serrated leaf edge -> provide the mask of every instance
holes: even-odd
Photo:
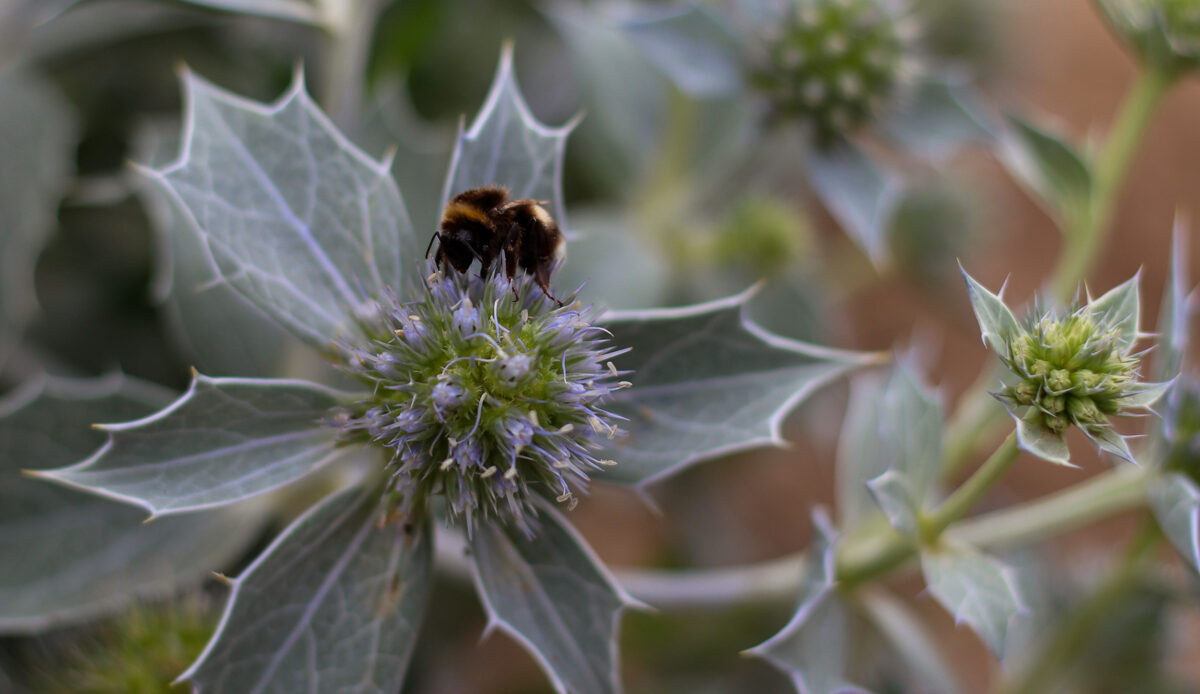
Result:
[[[314,504],[285,528],[251,563],[237,578],[229,581],[231,588],[221,619],[202,652],[192,664],[170,684],[176,685],[186,681],[192,682],[195,694],[202,694],[203,689],[193,678],[196,670],[200,668],[215,648],[231,617],[243,583],[251,577],[256,569],[269,559],[272,552],[292,535],[298,531],[303,522],[318,512],[339,495],[335,493]],[[351,515],[358,510],[358,505],[373,492],[365,487],[360,490],[360,498],[348,508],[347,514]],[[353,552],[345,552],[330,573],[330,576],[343,570],[347,561],[353,556]],[[375,522],[370,522],[363,525],[355,539],[359,540],[362,530],[375,528]],[[433,533],[431,527],[426,531]],[[337,527],[335,522],[331,527]]]
[[[368,167],[387,185],[396,186],[391,176],[392,158],[390,154],[379,161],[367,155],[344,135],[306,92],[303,66],[296,65],[291,85],[273,102],[258,102],[225,90],[198,75],[185,66],[180,67],[180,77],[184,87],[184,126],[179,155],[161,170],[130,161],[129,167],[149,180],[175,204],[176,212],[184,217],[191,228],[198,231],[216,282],[228,283],[225,273],[220,270],[213,253],[214,238],[205,232],[184,200],[167,180],[168,175],[184,168],[190,160],[196,126],[195,105],[201,98],[245,110],[265,118],[272,118],[295,102],[299,102],[308,116],[313,118],[339,146],[339,150]],[[333,316],[323,307],[311,304],[312,308],[321,312],[333,323],[346,325],[361,302],[337,268],[323,267],[343,299],[341,316]],[[288,332],[302,330],[319,345],[328,342],[329,336],[316,334],[300,326],[286,325]],[[398,201],[406,218],[408,214],[401,194]],[[244,294],[230,285],[240,297]]]
[[[782,436],[783,423],[798,405],[816,391],[855,368],[884,364],[892,356],[886,352],[859,352],[827,347],[775,335],[753,322],[746,314],[746,304],[761,289],[761,284],[756,284],[736,295],[687,306],[671,308],[608,311],[600,316],[596,323],[626,321],[647,322],[688,318],[721,311],[737,309],[742,328],[768,346],[799,353],[819,359],[842,362],[842,366],[821,378],[814,379],[798,390],[782,404],[767,421],[769,434],[711,450],[702,455],[690,455],[637,482],[635,490],[644,491],[649,486],[693,464],[733,453],[768,446],[785,447],[791,444]],[[654,387],[643,387],[636,390],[641,393],[652,392]]]
[[[175,514],[206,510],[225,506],[238,501],[215,502],[178,508],[161,508],[143,499],[118,493],[105,489],[78,483],[59,474],[84,471],[104,458],[115,446],[116,434],[137,429],[165,419],[187,405],[201,385],[210,385],[218,388],[225,385],[236,385],[299,386],[324,391],[337,399],[344,399],[352,395],[319,384],[297,379],[265,379],[226,377],[211,378],[193,370],[193,379],[187,391],[161,410],[140,419],[120,423],[94,424],[93,428],[108,433],[108,440],[89,457],[71,466],[49,470],[23,470],[24,474],[92,494],[143,508],[150,514],[144,522],[149,522],[156,518]],[[346,454],[350,450],[338,446],[334,432],[330,429],[329,453],[312,467],[310,472],[314,472]],[[254,496],[269,492],[278,487],[263,490]]]
[[[443,186],[441,202],[444,206],[454,193],[451,189],[461,156],[462,143],[476,141],[497,108],[504,94],[506,85],[511,81],[513,85],[513,105],[525,126],[541,137],[557,139],[555,158],[555,165],[561,168],[565,153],[566,138],[582,120],[584,115],[581,111],[560,127],[548,126],[537,119],[526,102],[517,82],[514,70],[514,43],[508,39],[502,46],[500,60],[484,103],[478,112],[469,129],[465,129],[465,118],[460,120],[454,146]],[[562,176],[555,176],[553,182],[553,196],[554,216],[560,227],[567,229],[566,215],[563,203]]]
[[[570,694],[560,677],[533,642],[497,615],[484,590],[479,571],[475,563],[471,560],[471,574],[474,587],[488,619],[480,638],[486,638],[498,629],[518,643],[535,660],[558,694]],[[546,503],[539,502],[539,512],[552,516],[585,555],[621,603],[613,617],[617,622],[627,609],[654,611],[653,607],[631,596],[621,585],[608,568],[582,536],[559,511]],[[613,665],[612,681],[617,682],[619,692],[619,638],[613,638],[609,645],[610,659]]]

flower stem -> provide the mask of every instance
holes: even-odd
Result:
[[[1153,476],[1147,469],[1127,467],[1105,472],[1055,494],[957,523],[946,530],[946,535],[980,548],[1037,542],[1142,504],[1146,485]],[[764,562],[716,569],[674,570],[619,568],[613,572],[621,585],[634,597],[660,609],[685,609],[794,600],[803,587],[805,552],[800,552]],[[849,542],[838,563],[856,569],[860,575],[879,576],[901,565],[916,554],[916,542],[886,526],[886,530],[870,534],[860,542]],[[470,559],[465,555],[465,542],[458,532],[439,526],[435,545],[439,569],[467,582],[471,575]],[[839,576],[845,581],[848,569],[839,569]]]
[[[892,530],[870,536],[861,542],[848,542],[838,554],[837,579],[844,586],[852,586],[869,580],[895,569],[917,553],[920,545],[933,545],[950,525],[964,516],[1003,475],[1019,455],[1015,432],[1010,434],[985,462],[935,511],[920,520],[920,544],[916,539]]]
[[[1099,518],[1106,517],[1139,506],[1144,502],[1146,486],[1153,475],[1144,468],[1122,467],[1092,477],[1069,488],[1036,500],[964,521],[949,532],[955,537],[975,546],[987,546],[1028,544],[1087,524]]]
[[[1085,209],[1070,217],[1065,233],[1064,245],[1053,278],[1053,294],[1060,300],[1069,300],[1086,277],[1102,244],[1119,190],[1148,124],[1162,98],[1174,81],[1174,74],[1148,64],[1126,96],[1103,147],[1095,159],[1091,194]]]
[[[1012,432],[985,462],[929,516],[925,518],[921,529],[924,541],[934,542],[951,524],[965,516],[991,487],[1002,477],[1019,455],[1016,433]]]
[[[978,449],[992,440],[993,431],[998,438],[1000,425],[1008,419],[1007,415],[1001,404],[992,397],[988,390],[997,386],[999,380],[991,368],[982,371],[978,379],[962,397],[953,417],[948,423],[944,439],[941,475],[945,479],[954,476]]]

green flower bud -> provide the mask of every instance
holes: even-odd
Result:
[[[766,94],[771,104],[774,117],[801,121],[810,127],[817,145],[829,146],[844,136],[875,119],[911,78],[911,61],[906,19],[895,17],[877,0],[795,0],[788,18],[767,44],[762,66],[754,80]]]
[[[1022,405],[1032,405],[1038,393],[1039,388],[1037,384],[1028,380],[1023,380],[1008,389],[1009,395],[1017,402]]]
[[[1062,392],[1068,390],[1072,387],[1071,378],[1071,372],[1064,369],[1052,369],[1046,379],[1046,384],[1049,389],[1056,392]]]
[[[1107,422],[1106,416],[1097,406],[1095,402],[1091,398],[1084,396],[1077,396],[1071,398],[1069,402],[1069,414],[1074,421],[1080,424],[1103,424]]]
[[[1135,409],[1149,409],[1167,389],[1170,384],[1138,382],[1141,354],[1134,349],[1139,336],[1137,278],[1131,279],[1101,296],[1067,312],[1034,310],[1024,321],[1019,321],[998,295],[993,294],[965,274],[972,304],[986,343],[998,353],[1010,373],[1003,377],[1006,385],[996,396],[1019,422],[1019,441],[1024,449],[1054,462],[1069,463],[1066,445],[1061,436],[1072,423],[1080,428],[1100,449],[1133,462],[1134,458],[1125,437],[1115,431],[1107,417]]]
[[[1134,50],[1143,62],[1175,74],[1196,70],[1200,65],[1200,3],[1195,0],[1096,0],[1112,27]]]
[[[1070,421],[1064,416],[1060,414],[1044,414],[1043,421],[1046,427],[1051,431],[1057,434],[1063,433],[1070,425]]]

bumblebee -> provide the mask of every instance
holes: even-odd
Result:
[[[518,268],[531,275],[545,294],[561,306],[562,302],[552,295],[549,288],[550,275],[565,256],[565,239],[556,222],[543,206],[550,203],[528,199],[509,200],[507,188],[493,185],[469,189],[454,196],[445,207],[438,231],[430,241],[426,256],[436,240],[438,245],[434,260],[439,267],[449,267],[459,272],[467,272],[474,260],[480,261],[480,277],[487,277],[497,259],[502,255],[506,277],[512,281]]]

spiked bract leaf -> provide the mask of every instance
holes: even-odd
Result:
[[[119,503],[20,475],[22,467],[66,464],[85,456],[102,443],[105,436],[88,426],[99,418],[140,416],[162,405],[170,395],[158,388],[123,377],[115,376],[87,382],[40,377],[0,401],[0,632],[28,632],[118,609],[137,598],[163,595],[200,581],[232,559],[258,531],[257,515],[246,509],[165,519],[145,525],[143,512]]]
[[[348,328],[352,314],[367,308],[386,286],[399,286],[410,264],[423,253],[386,163],[369,159],[337,132],[304,91],[301,76],[281,99],[269,105],[243,100],[187,72],[184,78],[188,116],[180,159],[163,170],[150,172],[180,203],[202,234],[218,276],[301,339],[319,350],[327,349],[332,339]]]
[[[897,366],[883,391],[873,394],[879,399],[872,422],[856,424],[856,430],[853,434],[870,440],[849,443],[851,450],[839,458],[851,466],[840,473],[844,475],[861,474],[869,469],[878,475],[858,480],[857,484],[866,486],[893,526],[909,535],[917,531],[918,517],[935,483],[941,459],[942,418],[940,404],[925,389],[918,376],[905,366]],[[847,456],[861,450],[874,450],[876,458],[873,463],[847,462]],[[877,474],[881,462],[885,466],[883,474]]]
[[[108,442],[88,460],[71,467],[38,473],[43,477],[145,507],[153,515],[171,514],[228,504],[260,494],[290,483],[337,457],[336,431],[320,426],[320,421],[341,399],[337,392],[302,381],[242,379],[212,379],[197,373],[189,391],[172,405],[143,420],[102,426],[109,436]]]
[[[1025,610],[1014,569],[993,558],[965,547],[945,547],[922,552],[921,563],[929,591],[954,617],[956,622],[968,624],[997,656],[1002,656],[1009,628],[1015,618]]]
[[[1001,297],[992,293],[962,269],[963,277],[966,282],[970,301],[981,330],[983,340],[990,349],[1003,359],[1008,357],[1008,342],[1018,334],[1019,327],[1016,319]]]
[[[813,514],[814,537],[806,556],[806,574],[800,604],[790,622],[777,634],[767,641],[749,650],[751,654],[761,657],[784,672],[800,694],[840,694],[865,691],[847,683],[845,671],[852,639],[846,611],[837,592],[835,583],[834,532],[827,517],[819,511]]]
[[[459,133],[442,197],[443,204],[462,191],[479,186],[500,185],[507,187],[511,198],[526,198],[550,202],[549,209],[561,227],[567,228],[561,188],[561,171],[566,139],[574,127],[574,121],[560,128],[550,128],[539,122],[533,115],[520,92],[513,67],[513,52],[511,44],[507,44],[502,53],[498,69],[485,103],[468,131]]]
[[[825,150],[813,150],[806,152],[804,159],[808,178],[814,191],[848,236],[859,245],[878,268],[887,264],[887,233],[893,213],[901,198],[903,183],[896,175],[878,165],[856,146],[846,142]]]
[[[1164,475],[1153,483],[1149,490],[1148,499],[1162,530],[1182,557],[1195,569],[1200,570],[1200,489],[1192,479],[1184,474],[1172,472]]]
[[[200,659],[180,679],[192,682],[197,694],[292,694],[296,692],[338,692],[344,694],[394,694],[400,689],[432,584],[432,542],[430,526],[424,519],[382,524],[379,492],[350,488],[333,495],[295,521],[235,582],[222,622]]]
[[[495,523],[482,526],[472,535],[471,546],[477,586],[493,627],[498,627],[522,643],[540,663],[560,694],[615,694],[621,691],[617,657],[617,630],[620,613],[634,602],[622,591],[584,542],[553,508],[543,507],[536,534],[533,538]]]
[[[836,350],[781,338],[762,330],[743,316],[743,306],[751,293],[688,308],[610,313],[602,323],[613,333],[612,343],[632,350],[621,358],[622,368],[630,369],[633,387],[617,394],[610,409],[631,420],[623,427],[629,434],[616,440],[607,453],[619,464],[604,478],[627,483],[648,484],[696,462],[735,451],[779,443],[782,419],[798,404],[823,385],[854,368],[879,362],[879,355]]]
[[[1002,160],[1014,176],[1035,194],[1038,202],[1062,225],[1074,215],[1081,214],[1090,200],[1092,193],[1092,174],[1088,162],[1064,139],[1023,119],[1009,115],[1010,128],[1003,141]]]
[[[907,149],[934,161],[945,160],[967,142],[987,142],[993,138],[997,127],[988,116],[978,96],[964,81],[950,77],[923,81],[914,87],[913,91],[881,125],[883,130]]]
[[[144,196],[150,218],[156,229],[161,258],[155,281],[155,294],[163,303],[166,318],[186,359],[199,371],[220,376],[266,377],[280,372],[282,355],[297,342],[282,328],[230,286],[220,281],[207,252],[203,234],[177,200],[160,187],[147,181],[139,192]],[[167,166],[179,150],[179,124],[171,122],[146,124],[138,136],[139,162],[148,167]]]
[[[1189,231],[1187,222],[1176,216],[1170,258],[1170,269],[1159,312],[1159,322],[1157,328],[1158,339],[1150,376],[1157,381],[1168,381],[1179,373],[1189,340],[1188,307],[1189,283],[1187,265],[1189,254]]]
[[[707,98],[731,95],[740,87],[741,79],[735,40],[729,29],[703,5],[688,3],[680,6],[653,11],[653,16],[643,16],[652,13],[648,11],[623,23],[622,29],[655,66],[659,68],[683,93],[698,97]]]

